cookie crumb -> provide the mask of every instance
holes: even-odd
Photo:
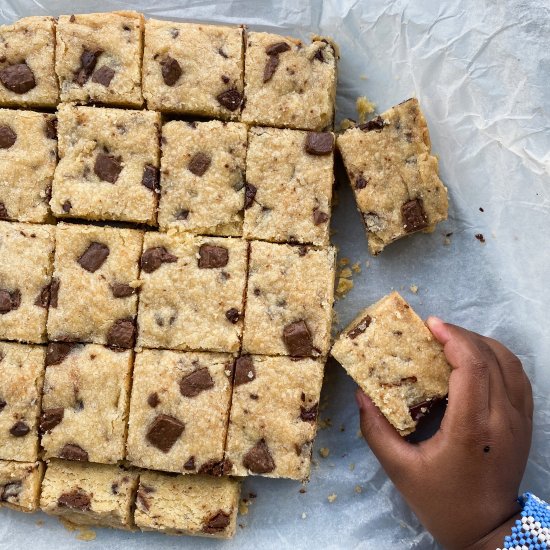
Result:
[[[249,502],[244,500],[243,498],[240,502],[239,507],[239,514],[242,515],[247,515],[249,511]]]
[[[361,271],[361,267],[359,262],[357,262],[352,265],[352,271],[355,273],[360,273]]]
[[[366,122],[369,115],[375,112],[376,105],[372,102],[365,96],[359,96],[356,101],[356,109],[358,113],[359,123],[362,124]]]
[[[349,470],[353,472],[355,469],[355,465],[356,467],[355,463],[350,463],[349,466]]]
[[[338,284],[336,289],[336,293],[339,298],[341,298],[345,296],[353,287],[354,285],[352,280],[341,277],[340,277],[338,281]]]
[[[319,453],[322,458],[326,458],[329,456],[330,452],[329,448],[323,447],[324,448],[320,448]]]
[[[328,503],[333,503],[337,498],[337,494],[335,493],[331,493],[327,498],[327,500],[330,502]]]
[[[418,292],[418,286],[413,284],[414,285],[410,285],[409,289],[413,294],[417,294]]]
[[[359,494],[362,493],[362,487],[360,485],[356,485],[354,491],[355,489],[355,493]]]
[[[302,520],[303,519],[306,519],[307,517],[307,515],[304,511],[301,515]]]

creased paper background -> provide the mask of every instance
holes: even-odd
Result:
[[[340,201],[334,215],[335,240],[341,255],[362,263],[362,273],[354,278],[354,289],[335,305],[342,323],[350,321],[362,306],[369,304],[394,288],[400,290],[422,316],[432,313],[502,340],[521,357],[533,383],[536,407],[533,447],[523,487],[550,499],[550,288],[550,6],[546,0],[331,0],[312,2],[301,0],[140,1],[106,0],[0,0],[0,22],[6,23],[27,15],[138,9],[153,17],[249,24],[251,29],[271,30],[305,38],[312,32],[332,36],[341,47],[337,118],[353,116],[355,96],[366,95],[382,110],[415,94],[420,99],[430,127],[434,151],[440,158],[441,173],[450,193],[450,219],[431,235],[416,235],[391,246],[377,259],[367,257],[365,235],[345,181],[337,189]],[[233,541],[224,543],[151,534],[124,533],[100,529],[94,542],[80,542],[54,519],[39,515],[30,516],[4,511],[0,512],[0,549],[72,549],[211,548],[317,548],[428,549],[437,547],[409,511],[362,440],[357,436],[358,420],[353,395],[354,386],[339,367],[331,366],[327,371],[323,393],[330,403],[322,418],[331,418],[332,428],[321,430],[316,444],[314,469],[306,493],[300,495],[298,483],[254,478],[245,483],[243,496],[252,491],[258,494],[247,515],[238,518],[243,527]],[[319,447],[330,448],[329,458],[319,458]],[[444,245],[444,233],[452,233],[450,246]],[[487,243],[481,244],[473,235],[483,233]],[[407,290],[412,283],[420,288],[416,295]],[[333,504],[326,501],[329,494],[338,495]],[[40,528],[35,524],[38,518],[46,521]]]

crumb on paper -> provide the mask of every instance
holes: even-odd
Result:
[[[318,422],[318,428],[322,430],[325,429],[330,428],[332,425],[330,418],[326,418],[328,419],[320,419]]]
[[[306,488],[302,486],[299,490],[300,495],[301,494],[303,494],[307,493],[307,489]]]
[[[350,471],[354,471],[355,469],[355,463],[350,463],[349,465],[349,469]]]
[[[347,129],[353,128],[356,126],[356,122],[352,119],[348,118],[344,118],[340,123],[339,126],[339,130],[342,131],[349,130]]]
[[[368,269],[370,266],[370,262],[371,261],[367,260],[365,262],[365,267]]]
[[[361,266],[359,262],[357,262],[353,264],[351,268],[354,273],[361,273]]]
[[[340,273],[340,276],[346,278],[351,278],[352,276],[352,270],[348,267],[346,267],[342,269]]]
[[[307,515],[304,511],[301,515],[302,520],[303,519],[306,519],[307,517]]]
[[[76,539],[83,541],[92,541],[96,539],[96,532],[89,528],[74,523],[67,519],[63,517],[58,517],[59,522],[63,525],[66,530],[72,532],[77,531]]]
[[[243,515],[247,515],[249,511],[249,501],[245,499],[242,499],[239,504],[239,514],[245,516]]]
[[[481,243],[486,243],[484,235],[481,233],[477,233],[479,234],[475,234],[475,238]]]
[[[365,123],[369,115],[375,112],[376,105],[372,102],[365,96],[359,96],[356,101],[356,109],[358,113],[359,121],[360,125],[361,124]]]
[[[330,449],[325,447],[323,447],[319,449],[319,454],[322,458],[326,458],[328,457],[330,453]]]
[[[336,294],[337,294],[339,298],[343,298],[353,287],[354,285],[352,280],[341,277],[340,277],[338,281],[338,284],[336,290]]]
[[[413,284],[409,286],[410,291],[414,294],[417,294],[418,292],[418,286],[414,284]]]
[[[76,538],[81,541],[92,541],[96,539],[96,532],[90,529],[85,528],[87,529],[80,529],[78,534],[77,534]]]
[[[345,257],[338,259],[338,264],[341,268],[350,264],[350,259],[346,257]]]
[[[356,437],[361,438],[363,437],[362,433],[360,429],[358,429],[356,433]]]
[[[331,493],[327,498],[327,500],[330,502],[328,503],[333,503],[337,498],[337,494],[335,493]]]
[[[362,493],[362,489],[361,485],[356,485],[354,491],[358,494]]]
[[[41,527],[44,525],[44,520],[37,520],[35,523],[36,526]]]

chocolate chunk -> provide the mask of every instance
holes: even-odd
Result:
[[[145,510],[147,511],[150,509],[150,505],[149,500],[145,494],[144,486],[140,486],[136,494],[136,500],[139,505]]]
[[[308,132],[305,144],[305,149],[307,153],[318,156],[330,154],[334,148],[334,136],[329,132]]]
[[[422,199],[418,198],[409,201],[402,205],[401,209],[404,228],[407,233],[417,231],[427,227],[428,223],[427,217],[423,207],[423,203]]]
[[[88,461],[88,453],[83,449],[79,446],[75,444],[66,444],[62,449],[59,454],[59,458],[76,461]]]
[[[384,123],[383,119],[379,116],[372,120],[360,125],[359,124],[359,129],[366,132],[371,131],[379,131],[383,129],[384,127]]]
[[[218,52],[223,58],[227,59],[228,57],[227,53],[221,48],[218,48]]]
[[[235,362],[234,375],[234,386],[239,386],[250,382],[255,379],[255,370],[252,357],[248,355],[239,357]]]
[[[10,498],[17,498],[22,490],[23,486],[21,481],[13,481],[15,482],[10,482],[6,484],[2,487],[0,487],[0,501],[5,502],[9,501]]]
[[[151,273],[155,271],[164,263],[176,263],[178,258],[167,251],[165,247],[154,247],[148,249],[142,254],[141,261],[141,269],[146,273]]]
[[[265,50],[267,55],[271,56],[280,54],[290,50],[292,48],[291,47],[288,43],[284,42],[277,42],[267,46]]]
[[[45,134],[48,139],[57,139],[57,125],[58,121],[57,117],[49,117],[46,119],[45,130]]]
[[[148,405],[152,408],[156,408],[160,403],[160,400],[157,392],[153,392],[148,396],[147,401]]]
[[[164,81],[167,86],[174,86],[181,76],[183,72],[180,65],[177,60],[169,56],[167,56],[164,60],[160,62],[162,76]]]
[[[115,71],[111,68],[106,66],[102,66],[96,71],[94,73],[92,77],[92,82],[100,84],[108,88],[115,74]]]
[[[52,278],[50,286],[49,297],[49,306],[53,308],[58,308],[58,297],[60,282],[58,278]]]
[[[357,189],[364,189],[367,185],[368,181],[368,177],[366,180],[363,176],[358,176],[357,180],[356,178],[355,187]]]
[[[253,205],[255,197],[257,192],[257,188],[254,185],[246,183],[248,184],[245,184],[245,199],[244,208],[245,210],[249,208]]]
[[[83,86],[88,80],[94,71],[99,56],[105,51],[99,48],[93,48],[92,50],[84,49],[81,55],[80,60],[81,65],[77,72],[75,73],[74,82],[80,86]]]
[[[39,306],[37,307],[47,308],[49,303],[50,297],[50,284],[44,286],[41,290],[34,303],[34,305]]]
[[[272,457],[269,449],[264,439],[262,438],[243,456],[243,464],[250,472],[258,474],[263,474],[272,472],[275,468],[275,463]]]
[[[190,471],[194,471],[196,468],[195,461],[195,457],[193,456],[191,456],[185,463],[183,467],[186,470]]]
[[[316,207],[313,211],[313,216],[314,224],[316,225],[320,225],[329,221],[329,215],[317,208]]]
[[[203,367],[198,369],[182,378],[179,384],[181,394],[185,397],[195,397],[204,391],[214,387],[214,382],[207,367]]]
[[[0,149],[8,149],[13,146],[17,139],[17,135],[14,130],[10,127],[6,125],[2,125],[0,128]]]
[[[313,58],[321,62],[325,62],[324,54],[322,48],[320,49],[318,49],[314,55]]]
[[[9,219],[9,215],[4,203],[2,202],[0,202],[0,219],[4,220],[8,220]]]
[[[286,347],[291,356],[311,356],[313,349],[313,345],[312,336],[304,320],[300,320],[285,326],[283,330],[283,339]]]
[[[218,533],[226,529],[226,528],[230,523],[230,515],[221,510],[217,512],[209,517],[203,526],[202,531],[206,533],[211,534]]]
[[[165,453],[169,451],[180,436],[184,430],[185,427],[183,423],[176,418],[165,414],[161,414],[156,417],[148,429],[146,436],[147,441],[160,450]]]
[[[63,507],[84,511],[89,510],[91,504],[91,500],[89,495],[80,489],[76,489],[68,493],[64,493],[59,497],[57,502],[58,506]]]
[[[223,459],[220,461],[214,459],[206,462],[201,465],[198,472],[200,474],[205,474],[218,477],[223,475],[227,475],[231,471],[232,467],[231,461],[227,459]]]
[[[221,93],[216,96],[218,103],[232,112],[237,110],[240,106],[243,100],[243,96],[237,89],[231,88]]]
[[[184,209],[180,209],[175,215],[175,218],[178,220],[182,221],[187,220],[187,219],[189,215],[189,210]]]
[[[159,191],[159,173],[158,168],[149,164],[145,164],[142,179],[142,185],[148,189],[154,192]]]
[[[91,273],[93,273],[101,267],[109,255],[110,251],[108,246],[104,244],[96,242],[92,242],[84,252],[78,259],[77,261],[82,268]]]
[[[111,292],[115,298],[126,298],[136,293],[136,289],[128,284],[115,282],[110,285]]]
[[[9,291],[5,289],[0,289],[0,314],[5,314],[10,312],[19,308],[21,301],[21,295],[19,290]]]
[[[101,152],[97,156],[94,165],[94,172],[100,180],[110,182],[108,183],[115,184],[122,170],[121,157],[117,157]]]
[[[279,55],[269,55],[266,62],[264,69],[263,80],[264,83],[268,82],[272,77],[276,71],[280,62]]]
[[[72,203],[68,200],[67,200],[63,203],[62,208],[62,209],[65,213],[69,213],[72,208]]]
[[[57,408],[53,408],[44,410],[41,416],[40,425],[40,432],[43,434],[49,432],[59,424],[60,424],[64,417],[64,408],[61,407]]]
[[[225,315],[228,320],[232,323],[235,324],[239,321],[240,317],[240,315],[239,311],[235,308],[230,308],[230,309],[226,311]]]
[[[9,431],[12,436],[17,437],[23,437],[29,433],[30,432],[30,428],[26,423],[22,421],[18,421],[11,427]]]
[[[483,234],[481,233],[477,233],[479,234],[475,234],[475,238],[482,243],[485,243],[485,238]]]
[[[5,400],[4,399],[0,399],[0,412],[2,412],[4,408],[5,408],[7,404]]]
[[[131,318],[117,319],[112,325],[109,330],[106,338],[108,346],[123,348],[131,348],[134,344],[135,332],[136,330],[134,322]]]
[[[211,162],[211,157],[201,152],[197,152],[191,159],[188,165],[188,170],[195,175],[200,177],[203,176],[210,166]]]
[[[309,408],[301,406],[300,409],[300,417],[302,421],[307,422],[313,422],[317,419],[318,411],[318,403],[316,403]]]
[[[4,87],[13,92],[19,94],[23,94],[34,88],[36,85],[35,77],[33,72],[26,63],[21,63],[19,64],[9,65],[0,71],[0,81]]]
[[[224,267],[227,265],[229,258],[229,254],[228,249],[224,247],[206,244],[202,244],[199,249],[199,253],[198,268],[219,268]]]
[[[49,343],[46,351],[45,366],[50,366],[59,364],[63,362],[72,350],[75,344],[64,342],[52,342]]]
[[[368,314],[351,330],[347,334],[350,339],[354,339],[361,334],[365,332],[365,331],[371,323],[372,319]]]
[[[409,412],[413,420],[417,421],[429,413],[432,408],[439,400],[435,399],[437,400],[426,401],[416,404],[409,408]]]

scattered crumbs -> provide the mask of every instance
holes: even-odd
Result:
[[[307,493],[307,489],[305,487],[301,487],[299,490],[300,495],[301,494],[303,494]]]
[[[477,233],[479,234],[475,234],[475,238],[482,243],[485,243],[485,238],[483,234],[481,233]]]
[[[337,494],[335,493],[331,493],[327,498],[327,500],[330,502],[328,503],[333,503],[337,498]]]
[[[354,120],[348,118],[344,118],[340,123],[339,128],[342,131],[344,131],[351,128],[354,128],[356,124]]]
[[[369,115],[375,112],[376,105],[372,102],[365,96],[359,96],[356,101],[356,111],[357,109],[360,124],[365,123]]]
[[[354,285],[352,280],[341,277],[340,277],[338,281],[338,284],[336,290],[337,297],[340,298],[344,297],[353,287]]]
[[[318,428],[322,430],[323,429],[327,429],[331,427],[332,425],[330,418],[325,418],[327,419],[320,419],[318,422]]]
[[[361,271],[361,267],[359,262],[357,262],[352,265],[352,271],[355,273],[360,273]]]
[[[247,499],[243,499],[240,501],[239,508],[239,514],[243,516],[248,514],[249,510],[249,501],[245,500]]]
[[[355,489],[355,493],[359,494],[362,493],[362,489],[361,485],[356,485],[354,491]]]
[[[36,526],[41,527],[44,525],[44,520],[37,520],[35,523]]]
[[[482,212],[484,212],[484,209],[481,207],[479,207],[479,211]]]
[[[349,466],[349,470],[353,472],[355,469],[355,463],[350,463]]]
[[[417,294],[418,292],[418,286],[413,284],[414,285],[410,285],[409,289],[413,294]]]
[[[356,437],[361,438],[363,437],[362,434],[361,430],[359,428],[356,433]]]
[[[77,540],[84,541],[89,542],[87,541],[92,541],[96,539],[96,532],[90,529],[80,529],[77,536],[76,537]]]
[[[346,267],[342,269],[340,273],[340,276],[346,278],[351,278],[352,276],[352,270],[348,267]]]
[[[241,529],[244,529],[245,527],[245,525],[241,523],[238,524]]]
[[[307,515],[304,511],[301,515],[302,520],[303,519],[306,519],[307,517]]]
[[[323,447],[319,449],[319,454],[322,458],[326,458],[329,456],[330,452],[329,448]]]
[[[338,264],[341,268],[342,267],[346,266],[350,264],[350,262],[349,258],[345,257],[338,259]]]

